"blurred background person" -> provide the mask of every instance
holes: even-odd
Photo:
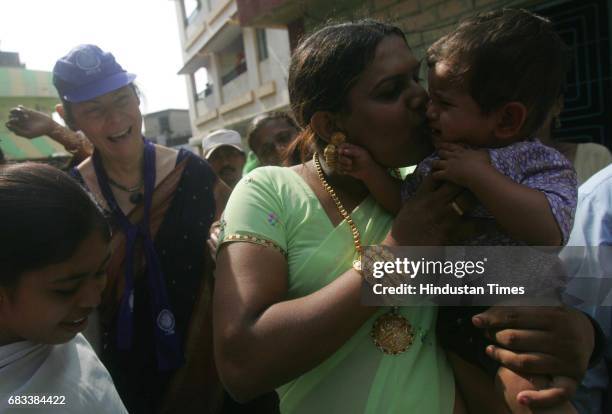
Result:
[[[554,148],[561,152],[572,164],[577,173],[578,185],[582,184],[590,177],[607,166],[612,162],[612,155],[607,147],[600,144],[591,142],[583,143],[567,142],[561,141],[555,137],[555,131],[561,127],[561,120],[560,115],[564,107],[564,94],[560,95],[555,104],[549,113],[543,125],[536,135],[544,144]]]
[[[213,170],[229,187],[233,188],[242,177],[242,173],[246,158],[240,134],[237,131],[225,129],[221,129],[213,132],[206,136],[202,142],[203,157],[207,160]]]
[[[291,143],[295,141],[300,130],[294,120],[288,113],[278,111],[264,113],[253,118],[247,130],[247,143],[252,152],[249,154],[254,154],[254,158],[250,157],[244,170],[244,174],[259,166],[269,166],[267,165],[279,166],[283,165],[288,166],[294,165],[301,162],[297,151],[287,154],[287,150]]]
[[[603,358],[588,370],[572,401],[580,414],[603,414],[612,412],[612,309],[611,305],[612,253],[612,181],[612,164],[596,173],[579,188],[578,197],[578,204],[573,227],[567,246],[560,255],[566,266],[570,280],[567,289],[569,294],[579,299],[584,303],[579,305],[579,309],[591,315],[599,324],[606,339],[603,348]]]

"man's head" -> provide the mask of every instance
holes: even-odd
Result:
[[[485,118],[496,114],[497,120],[491,125],[498,126],[504,122],[519,123],[516,134],[524,138],[533,134],[543,122],[562,89],[569,66],[569,49],[554,31],[550,21],[525,10],[504,9],[499,11],[483,13],[464,21],[454,30],[434,43],[427,51],[427,62],[430,69],[430,80],[441,80],[445,90],[468,96]],[[432,93],[432,103],[436,104],[435,97]]]
[[[202,142],[203,156],[209,163],[216,174],[228,185],[233,188],[241,178],[242,172],[246,159],[241,140],[240,134],[233,130],[222,129],[213,132],[206,136]]]

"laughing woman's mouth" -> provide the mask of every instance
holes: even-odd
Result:
[[[130,127],[126,129],[115,134],[111,135],[108,136],[108,139],[113,142],[118,142],[123,139],[130,135],[131,131],[132,131],[132,127],[130,125]]]

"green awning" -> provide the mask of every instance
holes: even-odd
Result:
[[[47,137],[40,137],[32,139],[28,139],[20,137],[10,132],[0,131],[0,147],[8,161],[40,160],[45,159],[59,157],[67,157],[71,155],[61,145]]]

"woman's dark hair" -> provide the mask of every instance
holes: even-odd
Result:
[[[288,147],[288,153],[292,153],[297,145],[301,150],[303,161],[306,151],[312,151],[314,145],[322,146],[309,127],[309,122],[316,111],[328,111],[336,113],[344,112],[351,113],[347,98],[348,92],[374,57],[376,48],[383,39],[389,36],[397,36],[405,41],[404,34],[400,28],[370,19],[360,21],[329,25],[318,30],[300,42],[292,56],[289,73],[288,86],[291,107],[296,120],[303,130],[292,146]]]
[[[79,244],[89,236],[94,230],[99,231],[106,240],[110,240],[110,228],[101,210],[86,191],[73,179],[59,170],[44,164],[24,163],[3,166],[0,170],[0,261],[0,286],[14,286],[22,273],[67,260],[73,255]]]
[[[72,111],[72,107],[73,103],[64,99],[60,93],[60,100],[62,105],[64,109],[64,120],[66,124],[71,130],[75,130],[74,126],[74,116]],[[132,82],[129,85],[139,100],[142,99],[142,95],[141,91],[136,84]],[[56,81],[57,83],[59,78],[53,76],[53,83],[57,90]]]

